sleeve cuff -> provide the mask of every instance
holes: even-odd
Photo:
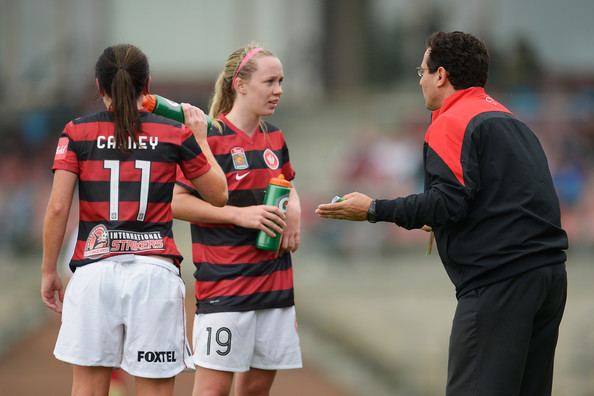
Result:
[[[376,201],[376,220],[386,222],[393,222],[397,223],[396,219],[394,215],[396,210],[397,203],[399,199],[392,200],[378,199]]]

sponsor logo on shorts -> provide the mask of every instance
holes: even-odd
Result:
[[[151,363],[164,363],[177,362],[177,357],[176,359],[175,351],[138,351],[137,360],[139,362],[143,361]]]
[[[111,253],[133,253],[160,250],[164,250],[165,244],[162,236],[159,231],[147,232],[137,232],[117,230],[108,230],[104,225],[100,224],[92,229],[85,244],[84,257],[95,259]]]

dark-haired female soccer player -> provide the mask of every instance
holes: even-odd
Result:
[[[184,312],[184,286],[179,274],[180,255],[173,240],[171,201],[178,166],[205,200],[216,206],[224,206],[228,195],[224,174],[214,159],[206,141],[206,121],[201,109],[184,104],[186,126],[142,110],[142,95],[148,92],[149,66],[145,55],[133,45],[117,45],[106,48],[96,63],[96,80],[106,111],[78,118],[66,125],[59,139],[53,166],[55,173],[44,224],[41,295],[44,303],[51,309],[62,314],[62,323],[54,352],[57,358],[73,365],[72,395],[108,395],[111,370],[118,366],[136,377],[136,393],[142,395],[172,395],[174,376],[192,364],[186,342]],[[75,187],[78,181],[80,218],[77,242],[70,264],[73,274],[65,293],[56,266]]]

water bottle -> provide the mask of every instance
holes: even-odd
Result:
[[[162,96],[150,94],[144,96],[142,106],[148,111],[167,118],[175,120],[181,123],[184,123],[184,113],[181,105]],[[210,117],[206,115],[207,123],[207,128],[210,129],[212,124]]]
[[[286,213],[289,198],[291,183],[284,178],[285,177],[281,174],[278,176],[270,179],[264,198],[264,204],[278,207],[283,213]],[[276,234],[276,237],[271,237],[262,231],[260,231],[258,235],[256,245],[258,249],[265,250],[274,251],[278,250],[281,240],[282,234]]]

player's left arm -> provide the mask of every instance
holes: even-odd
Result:
[[[64,297],[64,289],[61,280],[57,271],[57,263],[60,251],[63,241],[78,175],[72,172],[64,170],[56,170],[54,176],[53,184],[44,220],[43,239],[43,255],[41,269],[42,274],[41,287],[41,298],[45,305],[56,312],[61,312],[61,303]]]
[[[295,187],[293,186],[290,191],[286,214],[286,226],[283,231],[282,239],[280,247],[281,253],[286,251],[294,253],[299,248],[301,240],[300,228],[301,210],[300,198]]]

